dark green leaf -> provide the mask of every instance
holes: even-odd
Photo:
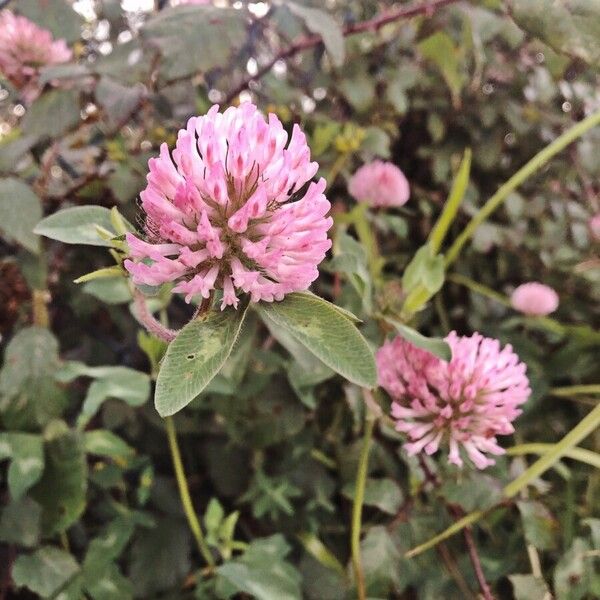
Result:
[[[19,0],[18,5],[18,11],[42,27],[50,30],[55,38],[65,38],[67,42],[72,42],[80,38],[82,21],[80,16],[75,12],[69,3],[64,0]]]
[[[34,547],[39,543],[40,531],[41,507],[28,497],[11,502],[2,509],[0,520],[0,541],[11,544],[15,544],[26,547]]]
[[[13,432],[2,432],[0,436],[0,460],[8,458],[12,461],[8,471],[8,483],[12,498],[18,500],[33,485],[39,480],[44,469],[43,441],[41,435]]]
[[[437,338],[429,338],[424,336],[414,329],[390,317],[385,316],[385,320],[393,326],[401,337],[415,346],[429,352],[447,362],[450,361],[452,356],[450,347],[443,339]]]

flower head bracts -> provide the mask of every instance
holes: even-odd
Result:
[[[393,163],[377,160],[360,167],[351,177],[348,187],[349,192],[357,201],[366,203],[374,207],[385,207],[402,206],[407,202],[410,196],[410,189],[408,181],[402,171]]]
[[[305,136],[298,125],[294,125],[290,139],[276,115],[270,114],[267,121],[250,102],[221,112],[214,105],[205,116],[190,118],[186,130],[180,130],[172,158],[165,143],[161,147],[159,157],[149,160],[148,186],[141,194],[141,204],[146,216],[146,242],[131,234],[127,236],[131,259],[124,262],[135,283],[156,285],[171,281],[176,282],[175,292],[184,293],[188,302],[196,295],[208,298],[214,289],[223,289],[222,309],[229,304],[237,307],[239,293],[250,293],[252,302],[280,300],[288,293],[307,289],[318,276],[317,267],[332,244],[326,234],[332,224],[329,201],[324,197],[325,179],[310,183],[306,191],[302,189],[316,173],[318,165],[311,161]]]
[[[26,100],[30,102],[40,93],[37,84],[39,69],[44,66],[66,62],[71,59],[72,53],[63,40],[54,40],[50,31],[41,28],[25,17],[16,15],[7,9],[0,13],[0,70],[15,87],[21,90]]]
[[[443,445],[449,449],[448,462],[462,466],[461,447],[477,468],[482,469],[495,463],[486,454],[500,455],[505,452],[497,443],[496,436],[509,434],[514,431],[512,423],[521,412],[519,408],[529,397],[530,391],[525,364],[520,361],[510,345],[501,348],[498,340],[484,337],[477,333],[469,337],[461,337],[452,331],[445,339],[452,351],[452,359],[446,362],[398,337],[385,343],[377,354],[379,383],[390,395],[393,401],[392,416],[396,422],[396,429],[407,434],[409,441],[403,446],[410,456],[422,452],[433,454]]]

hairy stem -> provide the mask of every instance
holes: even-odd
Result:
[[[188,523],[196,541],[200,553],[211,568],[216,564],[212,555],[204,537],[200,523],[193,506],[179,448],[174,422],[172,417],[166,417],[165,420],[166,433],[168,438],[170,451],[178,485],[179,493]]]
[[[144,295],[136,288],[134,288],[133,295],[134,302],[137,310],[137,317],[141,324],[153,335],[167,342],[168,343],[174,340],[178,332],[174,330],[167,328],[154,317],[148,308]]]
[[[480,589],[485,600],[494,600],[494,597],[488,584],[484,574],[479,556],[472,533],[472,529],[469,527],[464,528],[464,536],[468,551],[476,576]]]
[[[351,546],[352,562],[359,600],[366,600],[366,591],[364,574],[361,562],[360,547],[360,540],[362,520],[362,512],[368,467],[368,460],[375,420],[367,410],[362,448],[360,454],[356,481],[352,514],[351,535]]]

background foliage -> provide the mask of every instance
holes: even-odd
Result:
[[[427,239],[447,197],[466,148],[472,148],[472,164],[462,203],[448,235],[450,243],[496,188],[557,135],[599,106],[600,4],[595,0],[436,1],[385,23],[377,20],[393,3],[343,0],[170,7],[124,1],[19,0],[8,5],[71,43],[77,59],[42,71],[43,93],[27,109],[6,80],[0,89],[0,324],[3,364],[0,374],[0,598],[230,598],[241,592],[263,600],[352,598],[356,594],[349,562],[350,517],[365,409],[359,388],[343,380],[266,315],[265,324],[253,311],[223,369],[204,392],[175,417],[191,492],[218,565],[205,569],[182,512],[162,421],[150,398],[165,344],[145,333],[135,320],[128,281],[116,274],[75,284],[80,275],[115,264],[105,247],[122,225],[108,209],[115,207],[132,224],[137,224],[136,198],[143,187],[148,161],[163,140],[171,144],[189,116],[205,112],[211,104],[251,99],[289,125],[301,121],[326,179],[336,218],[333,250],[313,291],[360,316],[364,336],[377,348],[391,320],[401,320],[429,336],[478,331],[512,344],[527,365],[534,392],[507,446],[557,443],[597,404],[600,280],[597,249],[587,229],[588,218],[599,210],[600,128],[590,131],[529,180],[484,224],[448,271],[428,262],[407,274],[404,269]],[[522,473],[531,458],[516,451],[485,472],[460,471],[428,459],[428,473],[400,450],[401,437],[383,422],[376,428],[369,466],[361,547],[369,598],[476,598],[478,587],[461,535],[409,559],[404,553],[448,527],[460,514],[497,507],[473,526],[484,572],[498,598],[575,600],[600,597],[599,454],[588,453],[586,463],[566,457],[508,501],[502,499],[502,487]],[[347,196],[347,178],[358,166],[376,156],[398,163],[411,182],[412,198],[401,210],[364,212]],[[507,307],[505,296],[515,285],[535,278],[558,289],[562,304],[553,319],[526,319]],[[182,300],[165,290],[151,299],[151,309],[176,328],[185,325],[192,313]],[[409,317],[401,309],[408,289],[419,282],[433,299]],[[600,434],[596,430],[581,445],[600,451]],[[373,231],[378,237],[380,256],[373,254]]]

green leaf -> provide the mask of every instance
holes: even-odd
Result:
[[[552,597],[544,580],[531,574],[516,574],[508,576],[512,584],[515,600],[546,600]]]
[[[217,568],[218,579],[217,584],[217,592],[224,592],[223,596],[230,597],[237,593],[243,593],[250,594],[258,600],[300,600],[302,596],[300,584],[301,577],[297,570],[283,558],[289,553],[290,548],[281,534],[277,534],[268,538],[255,540],[249,546],[244,555]]]
[[[116,237],[112,226],[110,209],[99,206],[81,206],[62,209],[43,219],[34,229],[34,233],[69,244],[79,244],[109,247],[113,246],[111,241],[100,236],[98,228],[110,232]],[[131,231],[135,231],[132,225],[127,224]]]
[[[79,94],[75,89],[54,89],[44,93],[29,107],[22,121],[22,129],[25,134],[38,136],[58,137],[79,123],[80,117]]]
[[[77,432],[66,429],[65,423],[57,424],[54,428],[52,423],[52,430],[47,434],[49,438],[45,446],[45,457],[46,467],[40,481],[32,488],[31,495],[42,507],[42,528],[44,535],[49,536],[64,531],[77,520],[84,510],[86,503],[87,477],[87,465],[84,450],[82,436]]]
[[[83,437],[84,445],[86,453],[98,455],[118,459],[122,459],[135,454],[135,450],[119,437],[110,431],[106,430],[95,430],[84,432]]]
[[[403,287],[406,292],[410,292],[416,289],[420,285],[424,286],[431,295],[435,294],[442,287],[444,280],[444,262],[443,257],[435,254],[431,246],[428,242],[418,250],[404,272],[402,281]]]
[[[123,304],[131,301],[132,294],[129,287],[127,278],[121,276],[116,277],[96,279],[86,282],[81,289],[87,294],[89,294],[101,301],[108,304]]]
[[[447,362],[451,360],[452,355],[450,346],[441,338],[429,338],[424,336],[414,329],[388,316],[384,316],[385,321],[394,327],[400,336],[413,345],[427,351],[443,360]]]
[[[466,73],[462,70],[460,58],[461,54],[460,47],[456,46],[451,37],[443,31],[438,31],[419,43],[418,48],[422,55],[427,59],[434,63],[441,73],[449,88],[452,96],[453,103],[456,107],[460,102],[460,94],[463,87],[467,80]]]
[[[81,276],[74,280],[74,283],[78,284],[93,281],[99,279],[112,279],[116,276],[120,276],[125,278],[125,272],[120,266],[114,265],[116,266],[107,267],[96,270]]]
[[[344,37],[341,28],[332,16],[326,11],[316,8],[301,5],[294,2],[287,2],[285,5],[292,13],[301,18],[309,31],[321,37],[328,53],[334,66],[338,67],[342,66],[345,56],[345,48]]]
[[[558,523],[548,510],[542,503],[534,501],[518,501],[517,504],[522,520],[527,542],[540,550],[550,550],[556,548],[556,536],[559,530]]]
[[[64,38],[68,42],[72,42],[80,38],[82,19],[73,9],[70,4],[64,0],[19,0],[18,5],[18,12],[32,20],[45,29],[49,29],[55,38]]]
[[[356,328],[354,324],[333,305],[313,295],[301,293],[293,293],[287,295],[281,302],[263,303],[256,304],[259,313],[287,331],[313,353],[318,358],[329,367],[357,385],[372,388],[376,386],[377,376],[373,353],[368,344]]]
[[[16,178],[8,178],[0,180],[0,231],[5,239],[9,242],[16,242],[28,250],[37,254],[39,250],[39,239],[32,231],[42,216],[42,210],[40,200],[30,187]]]
[[[16,587],[25,587],[42,598],[49,598],[55,595],[72,578],[80,571],[79,566],[73,557],[67,552],[51,546],[44,546],[33,554],[19,556],[14,563],[12,571],[12,577]]]
[[[30,136],[22,136],[15,139],[10,139],[0,143],[0,174],[9,173],[15,170],[20,158],[35,144],[37,140],[36,136]]]
[[[125,86],[105,76],[101,78],[95,89],[96,100],[106,114],[109,127],[116,128],[120,124],[125,121],[140,104],[141,99],[145,93],[145,89],[142,83],[132,86]]]
[[[172,588],[177,584],[181,584],[191,570],[190,553],[191,547],[189,529],[186,522],[179,518],[169,517],[164,519],[153,529],[142,531],[137,534],[131,549],[130,579],[135,582],[137,598],[152,598],[157,593]]]
[[[237,310],[230,306],[222,311],[215,307],[201,320],[196,319],[187,324],[169,346],[162,362],[157,380],[155,396],[155,405],[158,412],[162,417],[173,415],[187,405],[202,391],[221,369],[230,354],[242,327],[248,306],[247,300]]]
[[[8,485],[13,499],[17,500],[39,480],[44,469],[43,441],[41,435],[13,432],[0,433],[0,460],[9,458],[11,462],[8,472]]]
[[[45,425],[52,419],[60,415],[65,405],[64,392],[58,388],[53,378],[58,365],[58,344],[56,339],[48,329],[37,327],[28,327],[18,332],[10,342],[5,351],[4,364],[0,372],[0,410],[5,426],[14,429],[36,429]]]
[[[526,0],[510,0],[509,4],[511,16],[520,27],[532,35],[537,37],[556,51],[581,59],[589,64],[596,65],[600,60],[600,0],[537,0],[533,2]]]
[[[343,579],[346,574],[344,567],[337,558],[319,539],[316,535],[306,532],[301,532],[297,536],[306,551],[322,565],[327,568],[338,573]]]
[[[13,501],[3,508],[0,519],[0,541],[10,544],[16,544],[25,547],[34,547],[39,544],[40,530],[41,507],[29,497],[24,497],[19,500]]]
[[[184,77],[195,73],[207,71],[226,64],[231,56],[244,45],[246,38],[246,29],[245,16],[242,11],[204,6],[193,6],[189,5],[166,9],[148,20],[140,31],[142,37],[146,42],[159,48],[162,55],[160,66],[161,76],[166,80]]]
[[[389,478],[378,479],[372,478],[368,478],[365,490],[364,504],[368,506],[375,506],[383,512],[393,515],[396,514],[403,500],[403,495],[401,489],[395,481]],[[342,494],[349,499],[354,499],[355,486],[355,482],[350,482],[343,487]]]
[[[469,180],[472,153],[470,149],[466,149],[458,171],[454,180],[452,186],[449,196],[437,221],[429,236],[429,242],[433,254],[437,254],[440,250],[445,237],[449,228],[453,222],[466,192]]]

